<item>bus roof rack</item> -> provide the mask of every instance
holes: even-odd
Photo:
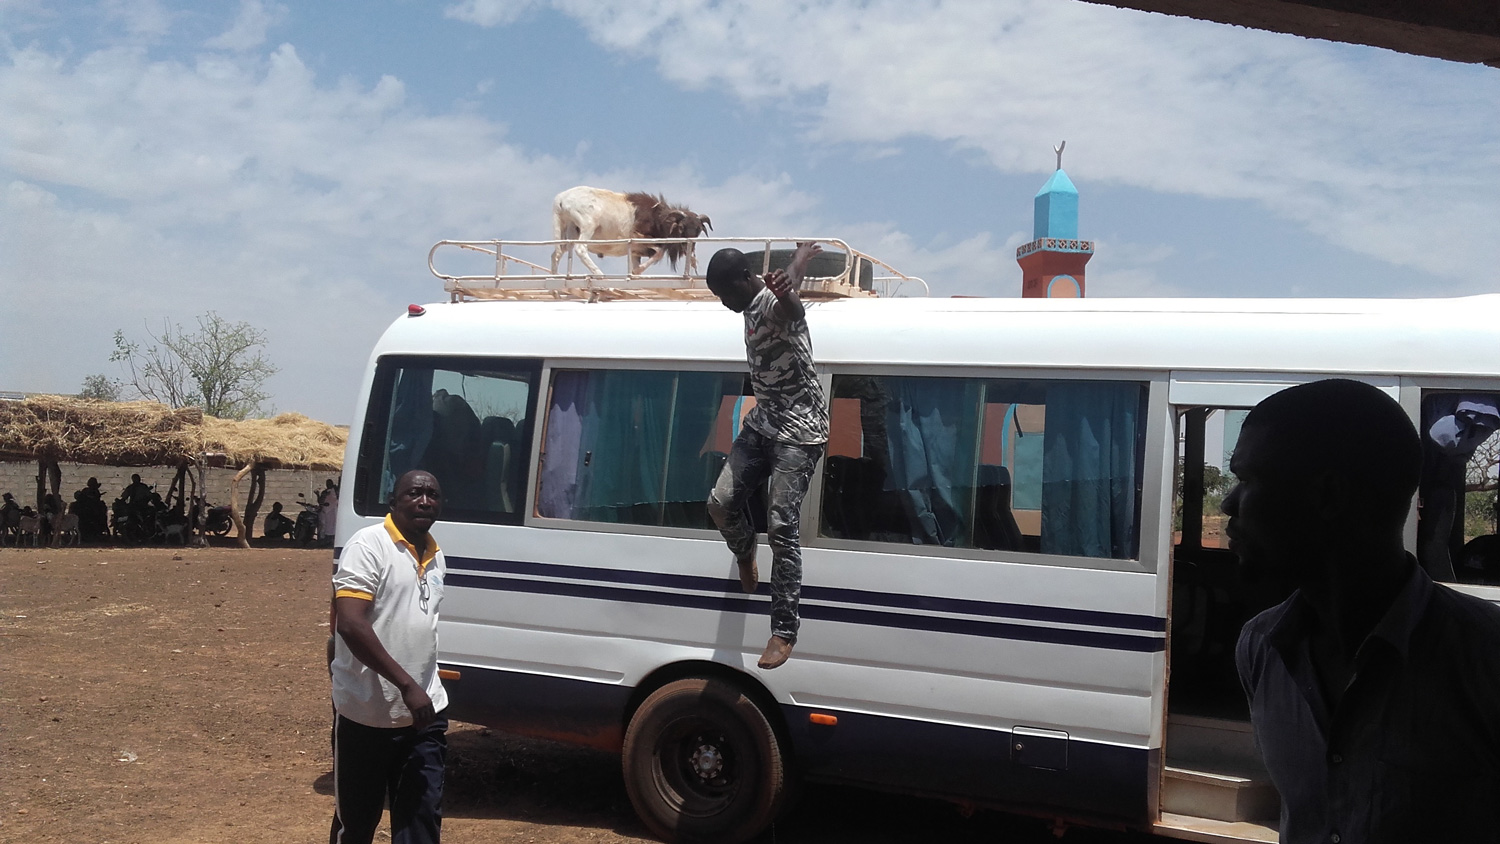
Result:
[[[501,241],[440,241],[429,250],[428,265],[433,275],[442,280],[452,302],[483,300],[541,301],[564,300],[714,300],[689,251],[682,273],[593,273],[574,264],[573,244],[604,247],[607,251],[621,253],[633,245],[684,245],[701,253],[705,247],[718,248],[731,245],[741,249],[760,274],[787,264],[797,242],[817,241],[825,250],[811,262],[798,294],[805,299],[867,298],[930,294],[923,279],[902,274],[884,262],[850,247],[841,239],[800,237],[716,238],[701,237],[691,240],[665,239]],[[446,269],[479,271],[481,260],[490,265],[487,272],[444,272],[435,265],[442,250]],[[551,256],[559,248],[566,250],[556,272],[550,266]],[[476,261],[464,253],[479,253],[490,257]],[[876,276],[876,267],[888,274]]]

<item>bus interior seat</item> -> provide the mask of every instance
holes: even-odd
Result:
[[[464,397],[439,389],[433,395],[434,428],[430,450],[429,469],[443,486],[446,500],[453,506],[468,507],[482,500],[483,471],[487,455],[486,444],[481,441],[481,421]]]
[[[846,506],[845,487],[849,470],[849,463],[853,458],[835,455],[826,458],[825,467],[825,485],[823,495],[822,518],[827,534],[838,538],[851,538],[851,533],[845,513]]]
[[[1464,544],[1455,565],[1456,578],[1461,582],[1494,585],[1500,583],[1500,535],[1488,534],[1476,537]]]
[[[515,428],[513,421],[503,416],[488,416],[482,422],[480,428],[480,441],[485,452],[483,462],[484,467],[485,489],[484,505],[486,510],[510,513],[516,512],[516,501],[511,480],[513,474],[511,466]]]
[[[896,493],[884,490],[885,473],[879,462],[871,457],[833,456],[826,458],[824,504],[822,512],[837,538],[864,540],[872,538],[881,528],[901,530],[908,522]]]
[[[1009,470],[1006,466],[985,464],[979,467],[978,486],[976,493],[976,544],[984,549],[1014,551],[1022,549],[1023,543],[1022,535],[1011,508],[1012,484]]]

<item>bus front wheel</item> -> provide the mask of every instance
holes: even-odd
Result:
[[[721,679],[689,678],[670,683],[652,693],[637,710],[626,731],[622,760],[627,791],[639,817],[655,835],[670,843],[721,842],[728,844],[745,841],[762,831],[782,809],[788,792],[782,746],[765,714],[741,689]]]

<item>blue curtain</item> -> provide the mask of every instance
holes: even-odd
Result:
[[[708,525],[703,507],[724,457],[702,451],[712,431],[722,397],[739,391],[742,376],[694,372],[599,370],[557,372],[553,379],[538,507],[542,516],[619,523]]]
[[[409,368],[398,371],[394,393],[389,428],[387,451],[380,487],[380,501],[388,500],[396,479],[411,469],[422,466],[433,432],[433,370],[425,368]]]
[[[663,503],[704,505],[726,457],[723,453],[705,451],[705,447],[714,431],[723,397],[739,394],[744,376],[709,372],[678,372],[671,436],[670,452],[667,456]]]
[[[882,379],[892,399],[886,407],[888,442],[886,489],[897,493],[910,522],[912,543],[950,546],[968,545],[972,520],[973,476],[977,462],[976,454],[981,382],[965,379],[894,377]]]
[[[1043,464],[1041,547],[1042,553],[1131,560],[1137,553],[1137,443],[1142,390],[1139,384],[1096,382],[1052,382],[1047,393]]]
[[[670,372],[613,371],[588,372],[590,384],[587,411],[581,416],[582,438],[575,517],[595,521],[655,524],[665,461],[666,432],[669,427],[674,374]]]

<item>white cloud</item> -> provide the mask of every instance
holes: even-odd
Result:
[[[491,27],[511,23],[539,4],[534,0],[463,0],[444,9],[444,17],[464,21],[486,27]]]
[[[1496,71],[1183,19],[1054,0],[928,2],[847,0],[796,5],[696,0],[554,0],[603,46],[656,61],[661,74],[687,88],[723,88],[747,102],[780,104],[813,120],[808,140],[824,144],[851,142],[881,149],[908,137],[929,137],[981,152],[1002,173],[1042,172],[1053,163],[1049,145],[1068,138],[1070,169],[1090,179],[1175,194],[1254,201],[1336,244],[1385,261],[1450,276],[1462,284],[1492,285],[1500,247],[1500,196],[1480,187],[1500,183],[1500,139],[1491,125],[1500,109],[1500,77]],[[1446,246],[1434,250],[1429,240],[1440,235]]]
[[[1085,279],[1086,295],[1097,298],[1108,297],[1189,297],[1199,293],[1189,284],[1174,284],[1163,280],[1162,265],[1176,253],[1175,247],[1163,243],[1146,244],[1102,238],[1095,241],[1096,256],[1088,263]]]
[[[284,21],[287,15],[287,7],[274,3],[268,6],[257,0],[242,0],[238,16],[230,29],[206,42],[205,47],[243,52],[260,46],[265,42],[268,29]]]
[[[171,29],[173,15],[160,0],[104,0],[100,4],[100,9],[107,19],[120,23],[130,35],[151,38],[165,36]]]
[[[282,373],[273,384],[283,406],[346,420],[362,360],[379,330],[407,301],[434,301],[444,294],[422,261],[432,241],[451,236],[490,237],[517,229],[535,231],[556,185],[569,181],[554,160],[526,155],[501,141],[502,127],[471,116],[426,116],[407,109],[402,83],[389,77],[366,89],[347,81],[321,86],[291,46],[249,61],[207,56],[193,65],[148,60],[139,50],[113,49],[88,55],[74,65],[36,48],[19,51],[0,73],[0,179],[6,180],[0,217],[0,295],[12,313],[34,314],[27,331],[0,333],[0,382],[12,389],[73,390],[86,373],[105,369],[109,335],[117,328],[133,331],[162,318],[185,321],[209,308],[269,328]],[[68,348],[57,354],[37,354],[64,339]],[[320,355],[320,344],[340,348],[338,356]],[[338,373],[321,371],[335,359]]]

